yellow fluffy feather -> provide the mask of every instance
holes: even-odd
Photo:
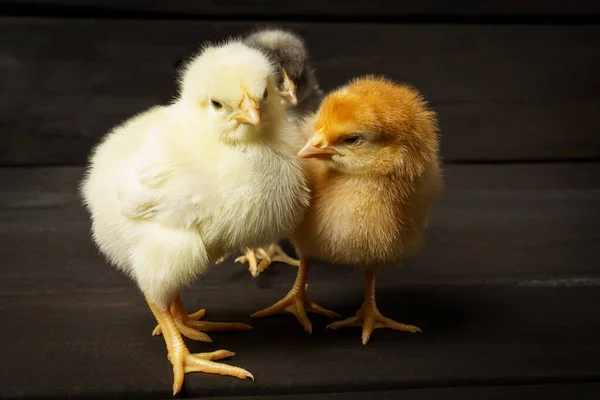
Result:
[[[297,129],[286,120],[274,82],[274,67],[265,55],[235,40],[221,45],[207,47],[186,66],[182,76],[180,96],[169,106],[154,107],[113,129],[94,150],[81,189],[83,200],[91,215],[93,238],[102,253],[118,268],[133,278],[145,296],[159,323],[157,331],[164,334],[175,375],[174,392],[181,390],[184,371],[212,372],[245,378],[252,375],[243,370],[210,361],[228,356],[228,352],[206,358],[188,353],[179,333],[197,340],[208,340],[202,331],[250,328],[242,324],[217,325],[195,319],[183,312],[178,292],[206,269],[223,253],[266,244],[290,234],[300,222],[309,201],[309,194],[296,154],[299,147]]]

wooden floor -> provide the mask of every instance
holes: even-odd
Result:
[[[378,305],[387,316],[422,327],[422,335],[378,330],[367,347],[361,345],[359,329],[325,331],[326,319],[313,315],[313,334],[308,336],[291,315],[252,321],[248,315],[285,295],[294,278],[294,267],[276,264],[258,279],[252,279],[244,266],[229,261],[212,269],[181,295],[189,311],[206,307],[208,320],[251,322],[253,332],[212,334],[214,344],[187,342],[193,353],[225,348],[237,353],[229,362],[253,372],[256,382],[203,374],[187,375],[180,398],[298,400],[365,400],[600,399],[600,159],[600,51],[600,3],[596,0],[395,1],[277,1],[0,0],[0,399],[170,399],[173,375],[162,338],[150,336],[155,322],[136,286],[104,261],[90,240],[88,216],[78,202],[76,188],[92,146],[113,126],[151,106],[168,102],[176,93],[177,66],[207,40],[216,41],[269,25],[292,30],[304,37],[320,85],[326,92],[359,75],[378,74],[416,86],[439,116],[448,192],[432,219],[423,254],[406,265],[384,271],[378,283]],[[361,271],[318,263],[310,270],[310,298],[349,317],[361,305],[363,286]]]
[[[216,267],[182,295],[189,310],[207,307],[209,321],[243,321],[253,325],[253,332],[212,334],[215,344],[187,342],[193,353],[224,348],[237,352],[229,363],[249,369],[256,377],[255,382],[202,374],[187,375],[182,396],[225,398],[261,395],[268,399],[410,399],[599,398],[600,386],[600,319],[596,310],[600,300],[600,253],[595,249],[599,241],[600,163],[574,164],[496,165],[447,166],[448,195],[434,217],[424,253],[409,265],[384,271],[378,285],[379,308],[390,317],[422,327],[422,335],[377,330],[370,345],[362,347],[359,330],[325,331],[326,318],[312,316],[314,332],[308,336],[291,315],[252,321],[247,315],[284,295],[294,279],[295,268],[280,264],[253,280],[243,266],[229,262]],[[171,398],[172,373],[162,338],[150,336],[155,322],[136,287],[99,257],[90,239],[88,217],[78,204],[75,189],[83,171],[80,167],[0,169],[3,190],[0,194],[0,315],[4,329],[0,330],[0,398]],[[360,271],[318,263],[311,272],[309,294],[316,301],[349,317],[362,302],[362,278]]]

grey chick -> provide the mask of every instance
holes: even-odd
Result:
[[[287,110],[288,118],[291,122],[298,123],[309,113],[316,111],[324,95],[317,82],[314,71],[310,64],[310,57],[303,40],[297,34],[281,29],[262,29],[249,34],[243,39],[245,44],[261,49],[273,58],[279,65],[281,69],[277,83],[282,102]]]
[[[317,110],[324,96],[323,91],[319,88],[314,71],[311,66],[309,55],[303,40],[296,34],[285,30],[273,28],[268,28],[251,32],[243,37],[243,42],[247,45],[259,49],[271,57],[273,62],[278,63],[280,68],[280,73],[276,81],[282,103],[286,111],[286,118],[295,125],[299,125],[306,115]],[[243,255],[235,259],[236,262],[249,264],[250,273],[255,277],[265,270],[272,262],[282,262],[292,265],[299,266],[299,261],[287,255],[278,244],[271,244],[268,248],[246,249]],[[225,254],[217,263],[224,261],[229,256]]]

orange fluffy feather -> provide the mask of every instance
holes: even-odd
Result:
[[[324,100],[317,114],[304,125],[305,133],[312,134],[311,141],[337,150],[344,155],[327,160],[308,160],[305,169],[311,186],[312,202],[309,213],[293,237],[294,242],[302,255],[324,259],[336,263],[359,265],[391,264],[405,259],[420,249],[430,210],[440,197],[443,189],[438,148],[437,122],[434,113],[428,109],[420,94],[414,89],[381,78],[367,77],[355,81],[329,94]],[[364,140],[362,145],[344,145],[344,139],[359,133]]]
[[[420,328],[399,323],[383,316],[378,310],[375,299],[375,280],[379,266],[401,263],[420,250],[432,208],[439,200],[443,191],[436,117],[415,89],[376,77],[358,79],[326,96],[317,114],[304,121],[303,132],[309,141],[298,155],[307,159],[303,167],[311,193],[311,203],[303,221],[291,237],[301,258],[297,278],[292,288],[284,298],[270,307],[252,315],[261,318],[284,310],[293,313],[307,331],[311,333],[312,325],[306,314],[307,310],[334,318],[338,315],[312,302],[305,294],[309,261],[315,258],[338,264],[358,266],[365,269],[365,301],[355,316],[327,325],[332,329],[353,326],[363,326],[362,343],[367,344],[374,329],[385,327],[401,331],[420,332]]]

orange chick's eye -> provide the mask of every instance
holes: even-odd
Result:
[[[358,135],[352,135],[344,138],[342,141],[344,144],[351,145],[357,144],[361,141],[361,137]]]

